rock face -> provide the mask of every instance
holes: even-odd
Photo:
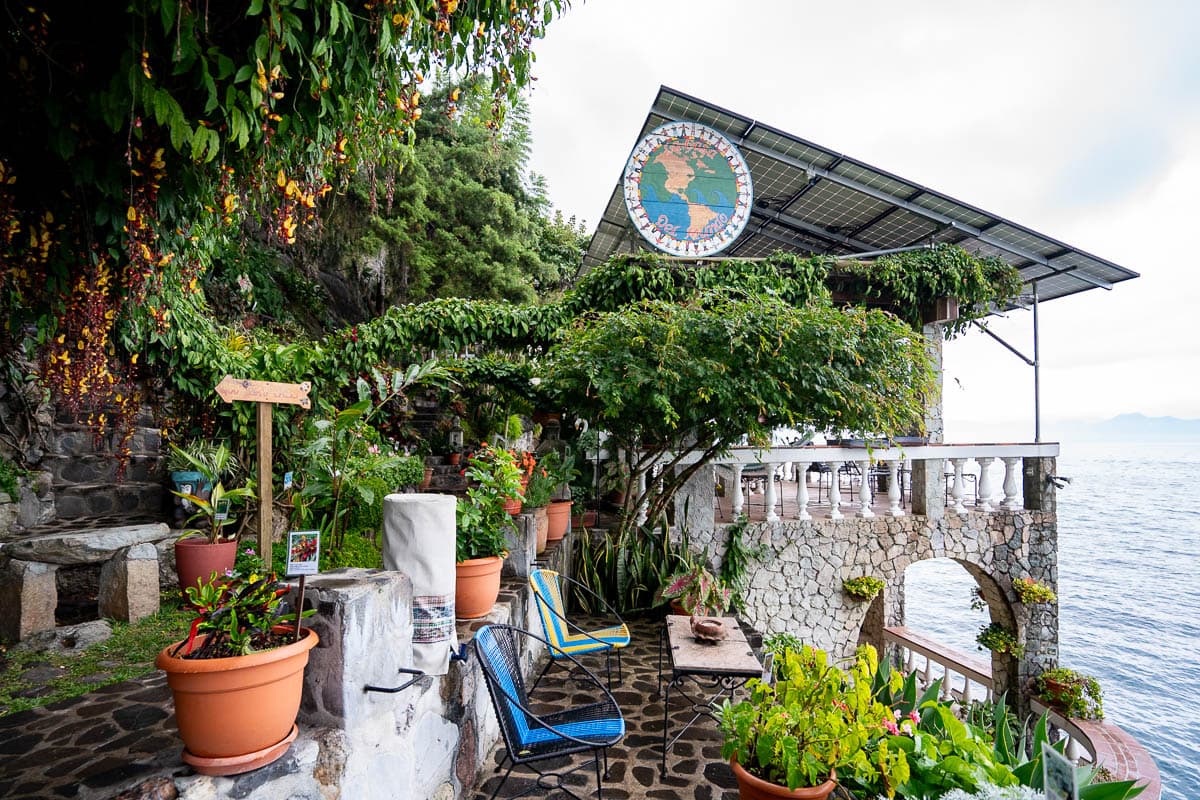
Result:
[[[144,543],[121,549],[103,565],[101,572],[98,608],[100,616],[127,622],[133,622],[157,612],[159,608],[159,580],[158,553],[153,543]]]
[[[135,545],[159,541],[168,538],[170,533],[165,522],[115,527],[104,529],[79,529],[63,531],[12,542],[0,547],[0,551],[14,559],[64,565],[99,563],[110,559],[114,552]]]

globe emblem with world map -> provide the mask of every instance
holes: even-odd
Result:
[[[750,172],[740,153],[726,137],[711,128],[696,123],[674,122],[656,128],[639,142],[630,157],[623,180],[625,202],[634,225],[645,239],[658,249],[677,256],[703,257],[719,252],[736,240],[749,219],[752,197]]]

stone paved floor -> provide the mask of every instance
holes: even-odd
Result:
[[[632,644],[623,657],[623,680],[618,684],[614,677],[613,693],[625,717],[627,734],[622,742],[609,750],[611,780],[604,783],[604,797],[621,800],[736,800],[738,793],[728,764],[720,759],[721,739],[715,721],[703,718],[685,732],[668,754],[666,779],[659,779],[664,708],[658,694],[658,633],[662,621],[637,620],[631,623]],[[551,708],[562,708],[569,704],[590,702],[590,695],[578,689],[576,683],[563,679],[564,671],[556,667],[538,688],[533,697]],[[588,754],[572,756],[569,765],[586,765],[566,780],[573,790],[584,797],[594,797],[596,789],[595,772]],[[489,754],[486,767],[469,799],[484,800],[488,799],[501,777],[490,768],[499,763],[504,753],[502,741]],[[501,790],[500,797],[511,797],[530,787],[533,773],[527,769],[516,769]],[[672,693],[672,734],[693,715],[689,706],[676,702],[677,696]],[[594,656],[584,662],[590,669],[603,667],[603,659]],[[542,769],[553,769],[569,762],[566,758],[544,764]],[[530,796],[566,796],[559,792],[535,791]]]
[[[107,686],[89,694],[0,718],[0,797],[16,800],[27,798],[77,798],[81,800],[106,800],[139,780],[168,773],[173,765],[184,771],[179,761],[180,746],[164,674],[156,672],[139,679]]]

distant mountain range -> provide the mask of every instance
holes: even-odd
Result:
[[[1200,440],[1200,419],[1184,419],[1166,416],[1160,417],[1150,417],[1137,413],[1132,413],[1097,422],[1065,421],[1045,424],[1049,435],[1042,438],[1053,440],[1100,441],[1150,440],[1163,441]]]

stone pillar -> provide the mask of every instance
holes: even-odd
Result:
[[[943,352],[944,336],[942,324],[934,322],[923,325],[922,334],[925,341],[925,350],[932,363],[935,377],[935,382],[930,396],[925,399],[925,428],[931,444],[941,444],[944,440],[943,407]]]
[[[537,532],[536,516],[532,513],[522,513],[513,517],[513,525],[506,536],[509,553],[503,564],[502,575],[509,576],[528,577],[536,558]]]
[[[1052,457],[1043,458],[1037,457],[1028,457],[1023,459],[1023,485],[1024,507],[1029,510],[1048,512],[1056,512],[1056,487],[1051,477],[1056,475],[1056,459]]]
[[[55,611],[57,606],[56,565],[10,559],[0,569],[0,608],[4,609],[0,616],[0,636],[9,641],[20,641],[37,632],[52,629],[56,626]]]
[[[911,484],[910,488],[913,514],[926,516],[932,519],[940,519],[944,517],[945,510],[944,477],[944,459],[927,459],[912,461]]]
[[[98,599],[98,610],[101,617],[127,622],[133,622],[158,612],[160,599],[158,553],[154,545],[149,542],[119,549],[101,568]]]
[[[674,496],[676,529],[687,531],[690,536],[715,529],[714,499],[715,495],[715,467],[711,464],[699,467]],[[735,478],[734,483],[740,487],[740,481]],[[733,487],[727,487],[727,491]]]

